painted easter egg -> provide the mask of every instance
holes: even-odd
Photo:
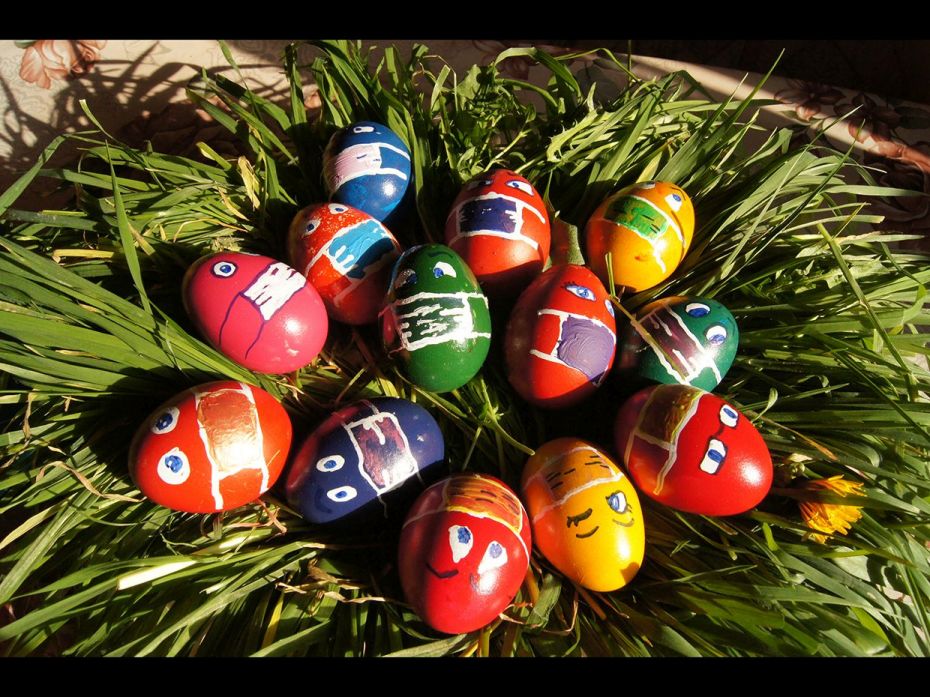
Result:
[[[608,282],[606,255],[610,252],[613,280],[617,287],[623,286],[635,292],[653,287],[668,278],[681,263],[691,243],[695,222],[693,205],[688,195],[675,184],[654,181],[637,183],[608,197],[592,214],[585,229],[586,251],[589,265],[604,283]]]
[[[728,309],[718,301],[703,298],[674,296],[660,299],[643,306],[636,314],[637,324],[628,323],[620,330],[618,340],[619,352],[617,371],[664,384],[687,384],[710,391],[717,387],[733,363],[738,348],[739,334],[735,319]]]
[[[616,351],[616,328],[613,308],[605,288],[593,273],[583,266],[567,264],[552,267],[535,279],[520,296],[510,316],[505,334],[505,351],[508,379],[516,391],[531,404],[547,408],[562,408],[578,403],[592,394],[602,383],[610,371]]]
[[[287,265],[269,257],[237,252],[224,252],[202,258],[189,267],[184,279],[183,299],[186,310],[199,331],[212,345],[231,359],[252,370],[264,373],[285,373],[300,369],[311,363],[321,351],[328,332],[328,319],[321,297],[301,273]]]
[[[400,579],[405,597],[416,613],[435,630],[451,634],[470,632],[481,628],[493,621],[514,600],[528,569],[531,540],[530,524],[525,510],[514,492],[497,478],[468,472],[439,481],[422,493],[409,511],[400,536],[398,554]]]
[[[561,438],[549,442],[537,449],[527,462],[522,475],[521,490],[532,523],[533,539],[540,552],[561,572],[577,584],[596,591],[611,591],[626,585],[636,574],[642,565],[645,546],[645,527],[637,493],[631,482],[605,453],[591,444],[576,438]]]
[[[381,221],[386,221],[400,204],[411,182],[411,158],[409,150],[401,139],[385,125],[369,121],[362,121],[350,125],[338,131],[331,137],[323,154],[323,177],[328,192],[334,201],[346,204],[362,211]]]
[[[308,520],[314,523],[353,522],[386,518],[397,502],[406,498],[403,490],[422,482],[422,472],[444,460],[444,439],[437,423],[426,409],[405,399],[382,397],[358,401],[332,414],[309,435],[295,454],[288,473],[286,485],[288,501]]]
[[[444,245],[429,244],[412,248],[403,253],[394,268],[387,303],[381,314],[383,343],[388,354],[400,363],[411,381],[430,392],[446,392],[462,386],[477,374],[484,362],[490,347],[491,324],[487,298],[481,291],[471,270],[457,254]]]
[[[209,513],[233,509],[256,499],[273,485],[283,470],[291,446],[292,430],[289,416],[277,400],[260,388],[235,381],[217,381],[196,386],[177,395],[157,408],[138,429],[130,446],[129,467],[132,479],[143,494],[160,505],[179,511],[195,513]]]
[[[509,170],[496,168],[467,182],[454,202],[445,225],[445,242],[462,257],[472,270],[485,292],[492,296],[515,295],[540,273],[549,255],[551,237],[549,216],[544,201],[527,179]]]
[[[369,215],[348,205],[336,203],[324,203],[308,206],[297,213],[290,226],[288,239],[289,255],[292,266],[303,273],[320,294],[330,316],[338,321],[355,325],[367,324],[376,320],[387,292],[393,265],[400,254],[400,245],[383,224]]]
[[[719,516],[739,514],[756,506],[769,492],[774,477],[771,456],[761,435],[747,418],[718,396],[688,385],[658,385],[641,389],[623,404],[616,418],[615,433],[617,451],[621,453],[630,475],[640,490],[661,503],[686,512]]]

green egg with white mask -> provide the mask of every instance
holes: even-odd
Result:
[[[739,343],[739,331],[734,317],[726,307],[716,300],[697,297],[672,296],[654,301],[640,308],[635,314],[636,323],[630,322],[619,331],[617,372],[629,376],[635,376],[663,384],[685,384],[711,391],[719,385],[734,361]]]
[[[408,249],[396,262],[385,307],[381,314],[382,340],[388,355],[400,364],[404,372],[413,383],[430,392],[447,392],[462,386],[477,374],[486,359],[490,347],[491,323],[487,298],[482,292],[474,275],[462,258],[447,246],[436,244],[426,244]]]

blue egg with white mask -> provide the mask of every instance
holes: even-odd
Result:
[[[382,222],[394,221],[401,212],[402,204],[408,191],[412,191],[412,172],[410,152],[401,139],[385,125],[370,121],[360,121],[352,124],[336,132],[331,138],[323,154],[323,172],[325,185],[332,200],[361,210]]]
[[[354,524],[386,519],[396,512],[403,514],[403,502],[412,500],[429,482],[429,469],[439,470],[444,458],[444,439],[436,421],[426,409],[405,399],[382,397],[358,401],[332,414],[307,437],[292,459],[286,482],[287,500],[310,522],[320,524]]]

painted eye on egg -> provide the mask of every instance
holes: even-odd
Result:
[[[411,269],[407,269],[398,274],[394,284],[395,289],[400,289],[406,286],[414,284],[417,282],[417,274]]]
[[[687,314],[693,317],[702,317],[707,315],[711,311],[708,305],[701,303],[693,302],[695,303],[690,303],[686,306],[685,310]]]
[[[319,227],[320,221],[318,218],[312,218],[307,221],[304,234],[307,235],[311,234]]]
[[[505,184],[509,187],[517,189],[522,191],[532,196],[533,190],[530,184],[524,181],[518,180],[510,180]]]
[[[618,513],[624,513],[628,511],[628,503],[625,494],[621,491],[616,491],[607,497],[608,506],[614,511]]]
[[[237,268],[235,263],[227,261],[220,261],[213,265],[212,271],[214,275],[223,278],[231,277],[236,272]]]
[[[358,125],[353,127],[353,133],[359,134],[364,133],[372,133],[376,130],[371,126]]]
[[[339,470],[343,467],[345,460],[343,456],[337,454],[333,454],[322,458],[317,462],[316,467],[317,470],[323,472],[331,472]]]
[[[440,261],[435,264],[433,271],[434,277],[441,278],[445,276],[453,278],[457,277],[456,271],[454,269],[449,263]]]
[[[326,495],[329,499],[335,502],[340,503],[353,500],[357,495],[357,490],[353,487],[349,485],[346,485],[327,491]]]
[[[190,465],[187,457],[179,448],[175,447],[163,455],[159,461],[157,467],[158,476],[167,484],[178,485],[186,481],[190,475]]]
[[[709,474],[716,474],[726,457],[727,451],[726,446],[719,440],[715,438],[710,438],[705,455],[700,465],[700,469]]]
[[[738,412],[728,405],[724,404],[720,409],[719,416],[720,422],[724,425],[732,428],[736,426],[738,419]]]
[[[491,186],[492,182],[490,179],[479,179],[474,181],[470,182],[466,185],[465,189],[470,191],[478,188]]]
[[[473,534],[467,526],[453,525],[449,529],[449,541],[452,554],[453,562],[457,563],[469,554],[472,548],[474,541]]]
[[[507,563],[507,556],[506,549],[498,541],[492,541],[487,548],[479,564],[477,572],[481,575],[497,569],[503,566]]]
[[[582,299],[590,301],[594,301],[596,298],[594,291],[587,287],[579,284],[569,283],[564,286],[564,289]]]
[[[705,331],[705,336],[710,343],[714,345],[721,345],[726,341],[727,335],[727,329],[721,325],[714,325]]]
[[[177,424],[179,416],[179,409],[176,407],[171,407],[160,414],[152,425],[151,430],[152,433],[159,435],[171,432]]]
[[[329,210],[334,213],[343,213],[348,211],[348,208],[346,206],[338,204],[329,204]]]
[[[611,317],[615,317],[615,311],[612,303],[609,297],[605,301],[605,305],[607,310]]]

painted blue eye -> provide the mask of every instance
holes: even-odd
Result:
[[[708,305],[701,303],[694,302],[687,305],[685,309],[688,315],[695,317],[702,317],[707,315],[711,311]]]
[[[517,180],[510,180],[505,184],[509,187],[517,189],[522,191],[530,195],[534,193],[531,185],[525,181]]]
[[[595,301],[596,297],[593,290],[585,286],[578,284],[570,283],[563,286],[567,291],[582,299],[590,301]]]
[[[445,276],[453,278],[457,277],[457,274],[452,266],[448,262],[439,261],[434,265],[433,273],[435,278],[441,278]]]
[[[725,342],[727,337],[727,330],[722,325],[714,325],[708,329],[705,333],[706,338],[711,344],[719,346]]]
[[[508,559],[506,549],[497,541],[492,541],[487,548],[478,567],[478,575],[480,576],[484,574],[497,569],[505,565]]]
[[[171,432],[177,424],[180,410],[176,407],[171,407],[158,416],[151,428],[152,433],[159,435]]]
[[[369,126],[358,125],[353,127],[353,133],[359,134],[364,133],[371,133],[375,131],[375,127]]]
[[[337,454],[333,454],[322,458],[317,462],[316,467],[317,470],[323,472],[331,472],[336,471],[342,468],[345,461],[343,456]]]
[[[620,491],[616,491],[607,498],[607,503],[612,510],[619,513],[623,513],[627,511],[628,505],[626,497],[624,493]]]
[[[611,317],[615,317],[615,311],[612,303],[609,297],[605,301],[605,305],[607,310]]]
[[[677,202],[681,202],[682,200],[681,196],[677,194],[672,194],[672,198]]]
[[[320,223],[319,219],[315,218],[310,218],[306,224],[305,229],[305,234],[312,234],[318,227]]]
[[[474,541],[473,535],[467,526],[453,525],[449,527],[449,540],[453,562],[457,563],[471,552]]]
[[[731,428],[736,426],[739,415],[737,411],[728,405],[723,405],[719,413],[719,418],[722,424]]]
[[[357,490],[353,487],[349,485],[346,485],[327,491],[326,495],[329,499],[335,502],[347,502],[357,497]]]
[[[700,465],[701,470],[711,475],[716,474],[726,458],[727,450],[726,446],[719,440],[715,438],[710,438],[705,455]]]
[[[213,274],[219,277],[226,278],[230,277],[236,272],[237,268],[236,264],[228,261],[223,261],[215,263],[212,269]]]
[[[190,468],[188,460],[185,454],[178,448],[174,448],[161,457],[157,466],[157,475],[165,482],[172,485],[181,484],[187,480],[190,474]]]

